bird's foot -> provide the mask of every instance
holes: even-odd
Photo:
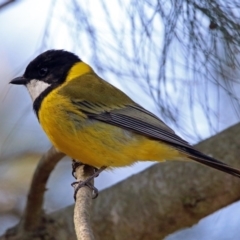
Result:
[[[92,199],[98,198],[97,197],[99,192],[97,188],[95,187],[94,186],[92,183],[87,181],[88,179],[84,181],[76,181],[71,184],[71,186],[75,187],[73,186],[77,185],[74,191],[74,199],[76,202],[76,196],[79,189],[86,186],[87,187],[91,189],[92,191]]]
[[[77,185],[74,191],[74,198],[76,202],[76,196],[79,189],[85,186],[89,187],[93,192],[93,196],[92,197],[93,199],[97,198],[98,194],[98,190],[91,182],[94,178],[98,177],[101,172],[107,168],[104,166],[98,169],[96,168],[94,168],[94,173],[89,177],[86,180],[82,181],[77,181],[72,183],[71,185],[74,187],[76,185]],[[84,165],[86,165],[82,163],[77,161],[73,160],[72,165],[72,174],[76,179],[75,172],[78,166]]]

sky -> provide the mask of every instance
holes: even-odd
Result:
[[[0,29],[0,70],[1,74],[0,89],[0,111],[1,119],[0,130],[1,134],[0,145],[0,168],[9,170],[6,160],[14,165],[17,157],[22,156],[21,159],[33,154],[36,159],[51,146],[49,141],[40,127],[32,110],[32,104],[26,90],[22,87],[15,87],[8,84],[10,79],[22,73],[28,62],[36,56],[36,51],[41,43],[42,35],[46,26],[51,2],[47,0],[34,0],[36,1],[25,0],[13,4],[0,12],[0,22],[2,23]],[[236,213],[239,211],[239,203],[233,204],[233,206],[220,211],[203,220],[195,227],[168,237],[167,240],[186,239],[206,240],[223,239],[237,239],[236,230],[240,223]],[[73,180],[69,173],[71,165],[69,161],[65,160],[59,164],[51,177],[45,199],[45,210],[52,211],[73,203],[72,190],[70,184]],[[65,25],[58,18],[60,16],[62,21],[71,22],[71,17],[63,18],[66,5],[58,4],[59,10],[59,16],[54,13],[53,15],[55,19],[50,27],[51,32],[54,36],[55,40],[48,39],[47,45],[56,48],[69,50],[81,54],[81,58],[85,61],[94,65],[91,59],[92,55],[88,50],[85,37],[78,40],[83,42],[82,47],[75,47],[72,42],[65,37],[68,32]],[[96,182],[96,187],[100,189],[106,188],[127,177],[141,171],[154,163],[138,163],[133,166],[125,168],[117,169],[111,172],[105,172],[99,176]],[[126,87],[126,83],[123,84],[111,74],[107,74],[111,83],[123,90],[128,94],[137,102],[157,114],[157,110],[153,103],[138,85],[128,79],[127,83],[131,83],[130,87]],[[86,6],[91,9],[90,16],[94,16],[93,20],[95,25],[101,27],[101,37],[114,46],[113,39],[104,27],[104,23],[106,15],[103,11],[99,11],[102,5],[96,6],[96,1],[86,1]],[[112,16],[115,20],[113,24],[117,24],[125,20],[122,14],[123,9],[119,9],[116,1],[111,1],[111,5],[108,5]],[[4,212],[1,217],[1,211],[0,210],[0,221],[3,220],[2,228],[15,222],[17,218],[13,216],[9,216]],[[203,138],[211,135],[204,121],[200,121],[199,127]],[[13,177],[7,170],[3,175],[4,182]],[[24,197],[28,190],[24,188],[21,200],[23,203],[20,209],[24,208]],[[228,121],[228,125],[233,124],[237,120],[232,118]],[[168,87],[170,92],[174,92],[174,88],[170,84]],[[4,203],[8,200],[0,198],[0,206],[2,200]],[[30,164],[32,170],[35,166]],[[30,182],[30,176],[26,181]],[[62,192],[62,186],[66,187]],[[18,170],[20,166],[16,164]],[[112,55],[112,59],[116,58]],[[227,234],[225,229],[228,229]]]

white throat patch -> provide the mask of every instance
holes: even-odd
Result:
[[[46,89],[51,85],[45,82],[41,81],[40,81],[36,79],[32,79],[26,86],[28,90],[33,101],[34,102],[37,97]]]

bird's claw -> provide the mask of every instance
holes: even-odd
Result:
[[[98,193],[99,193],[98,189],[96,187],[95,188],[93,184],[88,181],[88,179],[84,181],[77,181],[72,183],[72,184],[70,185],[74,187],[77,183],[77,185],[74,191],[74,198],[76,202],[76,199],[77,193],[79,189],[86,186],[87,187],[91,189],[92,191],[92,199],[94,199],[98,197]]]
[[[76,202],[76,198],[78,190],[83,187],[86,186],[92,190],[92,195],[93,193],[92,199],[93,199],[97,198],[98,194],[98,189],[90,182],[96,177],[98,177],[101,172],[106,169],[106,166],[103,166],[100,168],[99,169],[94,167],[94,173],[90,176],[84,181],[77,181],[72,183],[71,185],[74,187],[75,185],[74,195],[74,198]],[[76,169],[80,166],[85,164],[82,163],[74,160],[72,162],[72,174],[74,178],[76,178],[75,173]],[[76,185],[77,183],[77,186],[75,186]]]
[[[82,165],[84,164],[80,162],[73,159],[72,160],[72,176],[76,179],[75,173],[77,168]]]

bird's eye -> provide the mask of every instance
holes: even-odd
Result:
[[[43,67],[39,69],[38,72],[41,77],[42,77],[46,76],[48,72],[48,68],[44,67]]]

